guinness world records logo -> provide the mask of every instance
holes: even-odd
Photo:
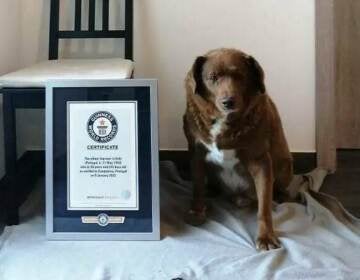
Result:
[[[112,140],[116,135],[118,130],[118,126],[116,118],[109,112],[105,111],[98,111],[91,115],[87,123],[87,131],[90,138],[97,142],[102,143],[106,143]]]
[[[97,217],[97,221],[98,225],[102,226],[103,227],[107,226],[109,223],[109,216],[107,214],[103,213],[99,214]]]

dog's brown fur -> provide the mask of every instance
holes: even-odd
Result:
[[[241,176],[247,173],[253,178],[258,205],[258,229],[257,248],[266,250],[278,247],[279,242],[273,229],[271,214],[272,207],[273,191],[283,191],[289,184],[293,174],[291,157],[278,112],[271,98],[267,95],[264,83],[264,72],[256,60],[240,51],[232,49],[217,49],[197,58],[187,76],[185,82],[187,97],[187,105],[184,117],[184,130],[192,157],[192,163],[194,186],[193,201],[191,209],[187,215],[187,221],[194,225],[201,225],[206,220],[205,192],[206,178],[212,178],[222,170],[222,166],[211,163],[207,160],[210,145],[216,145],[219,152],[231,150],[235,152],[235,157],[241,161],[232,168]],[[227,110],[223,105],[225,101],[231,99],[232,110]],[[217,133],[211,132],[216,122],[220,125]],[[219,182],[211,179],[210,182]]]

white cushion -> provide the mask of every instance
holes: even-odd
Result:
[[[132,78],[131,77],[134,68],[133,61],[119,58],[112,58],[108,59],[66,59],[45,61],[23,69],[4,75],[0,77],[0,83],[2,87],[24,88],[25,87],[45,87],[46,81],[56,79],[110,79],[108,80]]]

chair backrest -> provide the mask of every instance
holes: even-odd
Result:
[[[49,59],[51,60],[58,59],[59,39],[75,39],[98,38],[124,38],[125,42],[125,58],[133,60],[133,0],[125,0],[125,30],[109,30],[109,0],[96,0],[97,1],[102,1],[103,8],[102,17],[102,30],[95,30],[95,0],[90,0],[89,1],[89,17],[88,30],[81,30],[82,0],[74,0],[75,8],[75,13],[74,30],[65,31],[59,30],[60,12],[59,0],[51,0],[50,23],[49,50]]]

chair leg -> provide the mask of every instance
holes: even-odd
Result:
[[[14,225],[19,223],[19,215],[18,211],[19,205],[17,198],[17,192],[16,182],[15,178],[17,161],[16,138],[16,126],[15,109],[13,101],[13,95],[10,93],[3,93],[3,109],[4,131],[5,160],[5,165],[6,175],[9,179],[9,184],[6,191],[7,195],[6,208],[6,225]]]

